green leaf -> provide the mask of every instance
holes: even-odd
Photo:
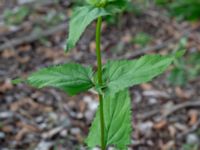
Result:
[[[87,3],[91,5],[96,5],[100,3],[102,1],[100,0],[86,0]]]
[[[125,9],[128,4],[128,1],[126,0],[108,0],[108,3],[105,8],[106,10],[111,12],[113,14],[123,11],[123,9]]]
[[[69,63],[67,64],[66,64],[55,66],[50,67],[42,69],[34,73],[30,76],[28,77],[27,82],[31,85],[38,88],[49,87],[55,87],[65,91],[66,92],[70,95],[73,95],[89,89],[93,87],[93,84],[91,79],[93,74],[92,69],[91,67],[84,67],[78,64],[73,63]]]
[[[69,29],[69,34],[66,43],[65,51],[68,51],[74,47],[88,25],[94,20],[101,16],[105,16],[120,12],[123,8],[125,5],[125,4],[124,0],[119,0],[121,1],[112,1],[109,3],[104,7],[99,7],[87,5],[85,6],[76,8],[70,20]]]
[[[186,84],[188,80],[186,69],[185,71],[184,68],[174,68],[171,72],[168,77],[168,80],[171,84],[176,85],[182,86]]]
[[[69,28],[69,35],[66,43],[66,47],[65,50],[68,51],[75,46],[80,37],[88,25],[94,20],[100,16],[102,16],[109,15],[109,11],[108,13],[104,8],[98,8],[91,6],[82,6],[84,7],[79,7],[76,9],[75,10],[71,18]]]
[[[155,77],[164,72],[174,59],[175,58],[171,56],[151,55],[147,55],[135,60],[127,60],[113,61],[109,61],[104,67],[105,71],[104,76],[104,84],[107,84],[106,92],[113,93],[115,93],[128,87],[146,82],[150,81]]]
[[[123,150],[127,148],[127,145],[131,144],[130,143],[130,137],[132,129],[131,126],[131,106],[130,97],[127,89],[117,93],[113,96],[111,96],[105,95],[104,100],[104,105],[103,103],[104,108],[103,111],[104,115],[105,129],[105,143],[107,147],[111,145],[117,146],[115,147],[119,149]],[[86,142],[89,148],[95,147],[96,146],[100,146],[100,139],[101,135],[100,131],[100,109],[98,108],[95,118],[90,129],[90,131],[89,135],[86,140]]]
[[[184,48],[183,50],[179,50],[174,53],[174,57],[177,59],[182,57],[186,52],[186,50]]]
[[[86,0],[87,3],[94,6],[99,7],[104,7],[104,8],[110,5],[115,5],[115,7],[123,6],[123,5],[128,3],[128,1],[126,0]]]
[[[23,22],[25,18],[29,15],[30,11],[30,9],[29,8],[25,6],[22,6],[17,9],[15,10],[8,9],[4,11],[3,16],[6,23],[6,24],[11,25],[18,25],[22,23],[22,20]]]
[[[20,78],[15,78],[17,79],[12,80],[12,84],[16,85],[17,84],[24,82],[24,80]]]
[[[144,47],[150,42],[152,37],[150,35],[143,32],[138,33],[134,38],[133,41],[134,43],[139,45],[143,47]]]

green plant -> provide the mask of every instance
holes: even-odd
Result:
[[[168,77],[168,81],[173,85],[177,85],[182,86],[186,85],[189,81],[193,80],[197,77],[199,76],[200,72],[200,53],[198,52],[195,52],[188,54],[187,58],[176,58],[174,61],[174,66],[171,71]],[[175,51],[179,51],[183,50],[186,51],[187,38],[182,38],[179,43]]]
[[[141,45],[139,46],[145,47],[151,40],[151,36],[150,35],[143,32],[138,33],[133,39],[133,42],[136,44]]]
[[[64,13],[60,12],[56,12],[56,10],[51,10],[47,13],[49,14],[46,14],[43,18],[44,22],[48,25],[56,25],[61,22],[65,20],[66,18]]]
[[[124,7],[123,8],[120,13],[114,14],[111,16],[107,15],[109,16],[105,16],[105,19],[104,19],[108,25],[116,25],[120,27],[121,26],[120,22],[120,18],[122,17],[124,13],[134,13],[136,15],[140,15],[142,10],[142,7],[140,6],[144,6],[142,4],[135,1],[129,0],[127,0],[127,1]],[[77,1],[73,1],[72,4],[73,8],[77,7],[78,6],[83,5],[85,2],[82,0],[75,0]]]
[[[185,144],[182,146],[182,150],[198,150],[198,147],[200,147],[196,144]]]
[[[3,16],[6,23],[6,24],[11,25],[17,25],[21,23],[28,15],[30,13],[30,9],[29,8],[25,6],[22,6],[20,7],[15,10],[10,10],[8,9],[4,11]]]
[[[96,34],[96,49],[97,63],[98,67],[97,72],[93,71],[92,67],[88,66],[86,67],[76,63],[68,63],[42,69],[29,76],[25,81],[31,85],[38,88],[49,87],[49,86],[61,89],[70,95],[74,95],[93,88],[98,92],[99,100],[99,106],[94,120],[90,129],[90,132],[86,140],[86,143],[89,148],[100,146],[102,150],[106,150],[110,145],[114,146],[118,149],[123,150],[127,148],[131,141],[130,137],[132,129],[131,126],[131,103],[128,88],[134,85],[150,81],[155,77],[163,72],[171,64],[175,57],[180,57],[183,52],[179,52],[173,55],[175,56],[169,55],[165,56],[157,55],[147,55],[135,60],[119,60],[109,61],[103,65],[101,61],[101,46],[100,48],[102,16],[112,15],[121,11],[126,4],[127,0],[86,0],[86,4],[83,6],[75,9],[71,18],[69,28],[69,35],[66,44],[66,52],[73,48],[86,28],[92,21],[97,19]],[[16,82],[22,82],[21,78],[20,80],[16,80]]]
[[[140,15],[142,11],[141,4],[139,4],[134,1],[134,2],[130,0],[127,0],[127,4],[126,5],[120,13],[110,16],[106,16],[105,19],[105,20],[108,25],[118,25],[116,26],[121,27],[121,25],[120,18],[124,16],[122,15],[125,15],[125,13],[132,13],[137,16],[139,16]]]
[[[176,16],[177,18],[181,20],[184,19],[193,21],[198,20],[200,19],[200,1],[198,0],[171,0],[173,1],[169,0],[155,0],[156,4],[164,6],[168,8],[170,13],[172,16]]]

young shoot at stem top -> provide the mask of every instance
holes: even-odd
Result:
[[[66,51],[68,51],[74,47],[88,25],[98,18],[96,30],[96,49],[98,69],[97,72],[93,70],[91,66],[86,67],[80,64],[72,63],[62,64],[41,69],[32,74],[24,81],[28,84],[38,88],[49,87],[55,87],[64,91],[70,95],[74,95],[88,90],[94,88],[99,95],[99,100],[100,104],[93,122],[88,136],[85,141],[88,148],[92,148],[98,145],[102,150],[106,150],[110,146],[115,146],[116,149],[122,150],[126,150],[131,140],[131,134],[132,130],[131,125],[131,100],[129,94],[128,88],[132,86],[151,81],[155,77],[164,72],[174,59],[183,55],[182,50],[172,55],[162,56],[157,54],[151,55],[146,55],[134,60],[119,60],[109,61],[105,64],[102,65],[101,60],[100,38],[102,18],[103,16],[112,15],[123,10],[128,1],[126,0],[86,0],[85,5],[77,8],[74,10],[69,23],[69,33],[66,44]]]

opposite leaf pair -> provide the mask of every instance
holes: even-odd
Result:
[[[131,106],[129,94],[127,88],[131,86],[152,80],[152,78],[162,73],[169,65],[173,60],[173,56],[147,55],[135,60],[107,61],[109,62],[103,66],[104,70],[103,74],[104,84],[105,85],[103,93],[104,103],[103,110],[105,125],[105,132],[104,136],[105,142],[106,147],[113,145],[120,150],[125,150],[128,144],[130,144],[131,124]],[[73,63],[67,63],[69,64],[60,65],[46,68],[42,69],[28,77],[27,82],[31,85],[40,88],[48,86],[59,88],[71,95],[73,95],[89,89],[96,86],[95,78],[96,74],[94,74],[91,67],[83,67],[82,65]],[[100,129],[100,121],[99,112],[99,107],[95,118],[92,124],[91,130],[87,139],[86,140],[87,146],[90,148],[97,146],[100,146],[100,138],[101,134]]]
[[[104,70],[103,75],[104,85],[103,89],[105,93],[109,95],[113,95],[118,92],[134,85],[146,82],[151,80],[156,76],[162,73],[170,64],[173,60],[172,56],[148,55],[147,55],[135,60],[127,60],[111,61],[107,61],[109,62],[103,66]],[[94,79],[96,75],[93,75],[92,67],[83,67],[82,65],[73,63],[66,64],[45,68],[38,71],[29,76],[27,80],[28,84],[38,88],[48,87],[55,87],[63,90],[70,95],[74,95],[81,92],[86,91],[93,87],[97,87],[97,84]]]

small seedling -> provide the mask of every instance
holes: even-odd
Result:
[[[66,18],[64,14],[65,13],[59,12],[61,13],[57,12],[55,11],[57,10],[51,10],[47,13],[49,14],[46,14],[43,18],[44,22],[48,25],[50,26],[51,25],[56,25],[65,20]]]
[[[193,52],[188,54],[187,58],[176,58],[174,61],[174,67],[171,71],[168,77],[168,80],[170,84],[175,85],[181,86],[185,86],[189,81],[194,80],[199,76],[200,72],[200,53],[198,52]],[[182,38],[179,43],[175,51],[179,51],[183,50],[186,51],[187,40],[186,38]]]
[[[196,144],[185,144],[182,146],[182,150],[198,150],[198,147],[200,147]]]
[[[27,17],[30,12],[30,9],[28,7],[22,6],[14,10],[9,10],[9,9],[4,11],[3,16],[6,23],[6,24],[11,25],[17,25],[21,23],[22,23],[23,20]]]
[[[173,0],[175,1],[167,0],[155,0],[155,3],[159,5],[161,5],[165,7],[169,10],[169,14],[176,17],[178,20],[182,20],[184,19],[192,21],[196,21],[200,19],[200,1],[198,0]]]
[[[141,45],[139,46],[145,47],[151,40],[152,39],[150,35],[143,32],[141,32],[137,34],[133,39],[133,43],[136,44]]]
[[[131,100],[129,94],[128,88],[134,85],[150,81],[155,77],[164,72],[167,68],[177,56],[180,57],[180,52],[176,54],[166,56],[156,55],[146,55],[134,60],[119,60],[109,61],[103,65],[101,59],[101,46],[100,48],[101,33],[102,17],[109,15],[113,15],[120,12],[126,6],[127,0],[86,0],[85,5],[75,9],[71,18],[69,26],[69,35],[66,44],[66,52],[67,52],[74,47],[88,25],[93,21],[97,19],[96,32],[96,48],[97,64],[98,68],[97,71],[93,70],[91,66],[86,67],[80,64],[74,63],[70,63],[53,66],[42,69],[32,74],[26,79],[26,83],[38,88],[49,87],[55,87],[61,89],[70,95],[74,95],[84,91],[88,91],[89,89],[94,88],[98,94],[99,98],[99,107],[91,127],[90,132],[85,142],[86,142],[88,149],[98,146],[103,150],[105,150],[110,146],[114,146],[120,150],[125,150],[131,142],[131,134],[132,130],[131,123]]]

